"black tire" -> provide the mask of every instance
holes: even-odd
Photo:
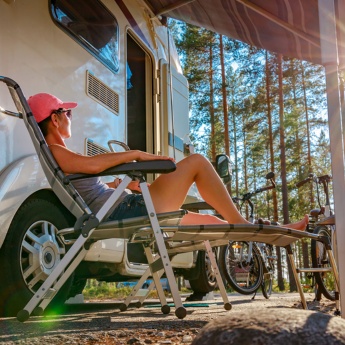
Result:
[[[192,290],[196,293],[201,293],[205,294],[210,292],[214,290],[217,286],[216,277],[215,273],[212,268],[210,259],[208,255],[205,251],[199,251],[197,260],[196,265],[199,271],[198,277],[195,279],[190,279],[189,282]],[[217,249],[213,248],[214,252]]]
[[[269,299],[272,293],[273,284],[274,268],[275,270],[273,255],[273,246],[269,245],[265,245],[264,249],[265,253],[265,259],[264,266],[266,267],[264,272],[263,279],[261,285],[261,289],[263,296],[267,299]]]
[[[318,290],[329,300],[334,301],[335,299],[334,282],[334,278],[332,272],[315,272],[315,278],[317,285]],[[327,268],[331,267],[329,259],[324,245],[322,242],[311,240],[311,249],[312,263],[314,268]],[[314,230],[314,234],[327,237],[331,240],[331,236],[330,229],[326,226],[317,226]]]
[[[67,299],[72,298],[82,293],[86,285],[87,281],[87,279],[85,278],[78,278],[75,276],[74,275],[73,283],[69,289]]]
[[[236,291],[242,294],[247,295],[252,294],[260,288],[263,277],[263,266],[260,252],[255,243],[253,244],[252,257],[249,263],[247,263],[249,244],[249,242],[229,241],[229,245],[220,247],[219,260],[219,267],[230,286]]]
[[[67,251],[63,244],[56,236],[57,229],[67,228],[70,225],[66,217],[60,208],[55,204],[49,201],[42,199],[33,199],[25,202],[18,210],[11,224],[0,252],[0,257],[2,276],[0,283],[0,316],[14,316],[24,307],[61,259]],[[59,312],[62,308],[67,296],[72,280],[71,276],[60,290],[48,307],[50,311]]]

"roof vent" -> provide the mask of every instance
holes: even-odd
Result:
[[[116,114],[120,113],[119,112],[119,95],[108,86],[101,81],[88,71],[87,72],[87,95],[94,99],[108,109]]]

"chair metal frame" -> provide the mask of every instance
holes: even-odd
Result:
[[[167,313],[171,310],[167,303],[159,278],[165,273],[169,283],[175,307],[175,315],[182,320],[186,315],[186,310],[182,303],[170,258],[177,254],[199,250],[206,250],[210,258],[226,310],[230,310],[231,306],[221,277],[218,268],[212,247],[224,245],[230,240],[255,241],[286,247],[303,306],[307,310],[307,305],[299,278],[293,255],[292,244],[301,238],[309,238],[325,243],[337,286],[339,289],[339,277],[331,246],[325,238],[304,232],[280,227],[257,224],[245,224],[201,225],[183,226],[179,225],[180,220],[187,211],[183,210],[157,215],[144,177],[146,173],[168,173],[176,169],[174,162],[168,161],[134,162],[122,164],[102,172],[99,176],[112,175],[126,175],[119,185],[95,216],[73,186],[73,180],[90,177],[95,175],[78,174],[66,176],[57,164],[48,147],[21,89],[17,83],[9,78],[0,76],[0,82],[4,82],[7,86],[18,111],[18,116],[23,119],[34,145],[44,172],[53,190],[63,204],[73,213],[77,220],[73,228],[62,229],[57,233],[67,242],[72,240],[64,238],[74,234],[73,244],[52,272],[24,308],[17,315],[18,321],[26,321],[31,314],[41,315],[52,299],[84,258],[91,243],[98,240],[112,238],[124,238],[130,241],[142,243],[148,262],[148,267],[146,271],[122,305],[120,310],[126,310],[130,302],[138,298],[137,306],[141,306],[148,294],[149,290],[156,286],[161,304],[163,313]],[[139,217],[117,221],[104,221],[110,209],[128,185],[134,179],[139,180],[142,193],[148,213],[147,217]],[[143,292],[141,288],[144,282],[150,275],[154,280],[147,291]]]

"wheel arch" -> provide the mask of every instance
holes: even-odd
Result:
[[[69,222],[74,223],[76,220],[75,216],[65,207],[56,195],[52,190],[53,189],[41,189],[32,194],[27,198],[24,200],[23,205],[27,202],[34,199],[39,199],[46,200],[52,203],[58,207],[64,214],[68,220]]]
[[[2,246],[8,234],[8,230],[11,226],[12,223],[21,207],[22,207],[28,202],[35,199],[45,200],[50,202],[59,208],[64,214],[68,220],[68,221],[71,225],[74,224],[76,219],[72,214],[61,202],[56,195],[52,190],[53,189],[44,188],[46,189],[42,189],[38,190],[24,199],[22,203],[17,208],[10,221],[7,228],[6,233],[3,237],[0,243],[0,252],[2,247]]]
[[[33,198],[40,198],[48,200],[61,207],[63,207],[61,203],[51,189],[39,162],[39,160],[36,154],[29,154],[16,160],[0,171],[0,221],[0,251],[7,235],[8,231],[19,209],[29,200]],[[65,208],[66,214],[70,215],[70,211]]]

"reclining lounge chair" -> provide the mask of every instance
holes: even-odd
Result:
[[[307,306],[295,264],[291,244],[302,238],[308,238],[324,242],[328,252],[337,285],[339,284],[337,271],[330,244],[325,239],[309,233],[283,228],[278,226],[256,225],[235,225],[179,226],[179,221],[186,212],[181,210],[163,214],[156,214],[144,176],[147,173],[169,173],[175,169],[175,164],[170,161],[133,162],[119,165],[105,171],[100,176],[126,174],[119,186],[95,216],[73,186],[73,181],[79,178],[91,177],[95,175],[76,174],[66,176],[60,169],[50,151],[18,84],[9,78],[0,76],[0,81],[7,85],[18,111],[18,115],[23,119],[32,140],[44,172],[53,190],[60,200],[73,214],[77,220],[73,228],[59,230],[59,235],[66,241],[73,244],[57,266],[37,291],[25,307],[17,316],[19,321],[26,321],[31,314],[40,315],[76,268],[85,256],[91,243],[98,240],[112,238],[123,238],[133,242],[141,242],[144,247],[149,267],[133,289],[132,293],[121,306],[121,310],[125,310],[131,301],[137,297],[137,293],[146,279],[151,275],[156,286],[164,314],[170,311],[160,283],[160,278],[164,272],[168,279],[175,307],[175,315],[179,318],[185,318],[186,310],[182,304],[170,259],[175,254],[197,250],[207,250],[213,266],[224,303],[225,310],[231,308],[211,247],[227,244],[229,240],[250,241],[261,242],[286,247],[304,308]],[[119,221],[105,221],[108,211],[132,179],[139,179],[148,215]],[[138,298],[140,307],[147,293]]]

